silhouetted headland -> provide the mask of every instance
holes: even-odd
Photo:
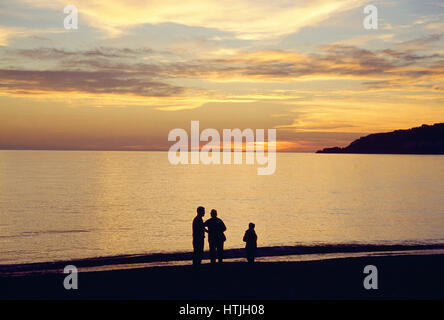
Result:
[[[355,153],[378,154],[444,154],[444,123],[437,123],[433,125],[425,125],[405,130],[397,130],[392,132],[371,134],[360,138],[354,141],[346,147],[342,148],[338,147],[326,148],[317,151],[317,153]]]

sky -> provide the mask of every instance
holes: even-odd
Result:
[[[278,151],[312,152],[325,147],[345,146],[355,139],[368,134],[444,122],[444,0],[399,0],[377,1],[345,0],[223,0],[157,0],[153,1],[141,0],[12,0],[0,2],[0,149],[168,150],[172,143],[168,141],[168,131],[177,128],[190,129],[190,120],[200,120],[200,128],[231,129],[277,129]],[[64,29],[64,7],[70,4],[78,8],[78,29]],[[378,28],[368,30],[362,25],[365,18],[364,7],[370,3],[378,9]]]

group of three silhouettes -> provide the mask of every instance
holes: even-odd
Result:
[[[220,264],[223,260],[223,249],[226,238],[224,232],[226,231],[226,227],[223,221],[217,217],[217,211],[213,208],[210,213],[211,218],[204,222],[203,218],[205,214],[205,208],[201,206],[197,208],[197,216],[194,218],[192,227],[193,231],[193,246],[194,250],[193,255],[193,265],[197,266],[200,265],[203,258],[205,233],[208,233],[208,238],[211,263],[215,265],[217,259]],[[243,240],[246,244],[246,256],[249,263],[254,263],[257,245],[257,236],[254,229],[255,225],[250,222],[249,228],[245,233]]]

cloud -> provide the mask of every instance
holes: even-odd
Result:
[[[369,42],[374,41],[379,41],[388,42],[393,40],[394,34],[392,33],[380,33],[376,34],[367,34],[354,37],[336,42],[335,44],[341,45],[356,46],[360,46],[367,45]]]
[[[0,73],[0,78],[3,82],[0,91],[11,93],[42,92],[81,92],[94,94],[118,94],[145,97],[169,98],[190,95],[194,96],[193,107],[197,103],[195,98],[200,97],[200,101],[215,101],[220,99],[254,101],[269,99],[287,99],[288,97],[277,94],[272,95],[253,93],[242,95],[231,94],[215,95],[206,85],[206,89],[178,83],[198,80],[208,82],[276,82],[349,79],[361,81],[362,85],[370,89],[415,89],[437,91],[443,90],[442,79],[444,72],[444,62],[443,55],[439,53],[418,53],[415,48],[421,44],[430,44],[440,40],[441,35],[431,35],[401,43],[397,48],[373,50],[364,49],[353,46],[336,44],[322,46],[314,53],[304,53],[296,51],[270,50],[224,52],[220,57],[212,56],[206,58],[174,59],[174,54],[170,52],[159,54],[149,48],[123,48],[101,47],[84,50],[71,50],[51,48],[17,49],[4,48],[1,52],[3,60],[10,64],[16,58],[18,62],[14,68],[4,64]],[[46,60],[50,65],[49,70],[39,70],[23,67],[38,60],[42,66]],[[162,58],[171,54],[171,61]],[[167,106],[176,110],[176,103]],[[144,58],[151,55],[148,64]]]
[[[138,49],[126,48],[99,47],[94,49],[84,50],[68,50],[61,48],[43,48],[21,49],[7,49],[6,53],[27,58],[38,59],[46,59],[50,60],[55,59],[78,58],[132,58],[136,56],[153,54],[154,50],[147,48],[136,48]]]
[[[0,24],[0,46],[7,46],[12,38],[14,39],[21,38],[33,37],[44,34],[55,33],[61,33],[65,31],[64,29],[38,29],[34,28],[32,29],[20,27],[2,26]]]
[[[442,80],[444,65],[443,55],[439,54],[418,54],[413,50],[400,50],[388,49],[371,51],[352,46],[336,45],[329,45],[321,48],[318,53],[308,54],[292,51],[284,51],[274,50],[240,53],[228,58],[200,60],[170,65],[167,72],[184,77],[194,77],[214,81],[264,82],[331,79],[329,80],[351,79],[365,81],[395,80],[401,83],[432,81]],[[431,41],[427,37],[424,41]]]
[[[396,49],[403,50],[423,50],[430,49],[430,45],[434,44],[442,39],[442,35],[440,34],[432,34],[425,36],[406,41],[401,42],[394,45],[395,50]]]
[[[118,72],[112,72],[106,71],[102,72],[96,71],[92,72],[86,71],[45,71],[23,70],[3,70],[0,70],[0,90],[12,93],[17,92],[22,94],[26,93],[51,92],[80,92],[98,94],[126,94],[155,97],[165,97],[181,95],[184,91],[184,88],[167,84],[161,82],[153,81],[145,77],[137,77],[137,75]]]
[[[257,0],[229,0],[221,1],[199,0],[183,0],[178,3],[176,0],[127,0],[123,1],[113,0],[106,1],[96,0],[74,0],[69,3],[77,7],[81,16],[85,17],[89,24],[106,32],[111,36],[120,36],[126,29],[145,24],[157,24],[169,22],[190,26],[213,28],[233,33],[236,37],[244,39],[258,39],[279,36],[297,32],[301,28],[314,25],[327,19],[332,15],[361,6],[365,1],[358,0],[313,0],[309,1],[297,0],[281,0],[277,1]],[[29,5],[57,10],[67,4],[64,0],[25,0]]]

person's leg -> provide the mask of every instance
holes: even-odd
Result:
[[[210,242],[209,244],[210,250],[210,254],[211,262],[213,265],[216,261],[216,244],[214,242]]]
[[[255,250],[256,249],[252,248],[251,253],[251,263],[254,263],[255,259]]]
[[[204,249],[204,239],[202,239],[199,241],[198,252],[198,264],[200,265],[202,261],[203,257]]]
[[[255,250],[252,248],[248,248],[247,251],[247,259],[249,263],[254,263],[255,255]]]
[[[203,257],[203,244],[204,244],[202,240],[197,239],[193,241],[193,265],[198,266],[196,265],[200,265]]]
[[[193,265],[195,266],[199,263],[197,262],[198,260],[198,247],[196,241],[197,240],[193,240]]]
[[[251,263],[251,250],[247,249],[247,255],[246,253],[248,263]]]
[[[224,242],[222,241],[221,240],[218,244],[217,252],[218,254],[218,259],[219,263],[222,263],[223,261],[223,248]]]

